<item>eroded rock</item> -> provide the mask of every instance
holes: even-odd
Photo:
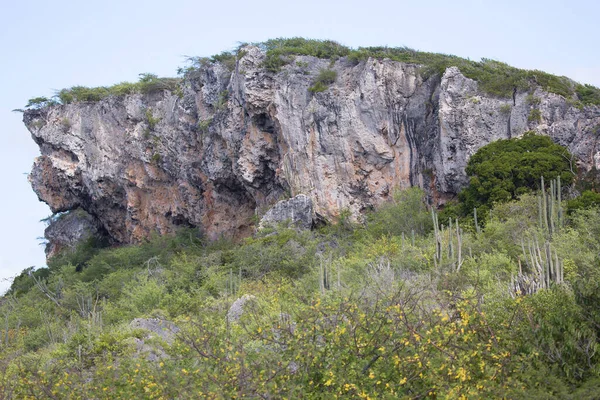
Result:
[[[49,224],[43,233],[48,242],[45,249],[47,258],[52,257],[60,252],[67,250],[73,250],[78,244],[95,237],[101,240],[103,235],[96,220],[82,209],[76,209],[54,217],[49,220]]]
[[[566,98],[538,90],[517,93],[514,100],[489,97],[455,67],[448,68],[443,75],[423,79],[420,66],[387,60],[369,59],[355,65],[342,58],[330,65],[330,61],[300,55],[276,74],[262,67],[265,53],[250,45],[232,72],[221,63],[211,63],[186,75],[181,84],[182,95],[167,91],[107,98],[97,102],[83,102],[26,111],[23,119],[43,154],[36,161],[30,178],[36,194],[57,213],[79,207],[93,215],[115,243],[131,243],[155,233],[169,233],[181,225],[201,227],[210,238],[247,235],[253,231],[252,220],[257,211],[271,208],[284,194],[304,195],[312,201],[314,214],[333,221],[346,209],[356,220],[364,211],[385,201],[395,189],[418,185],[426,190],[432,203],[441,204],[468,183],[464,169],[470,156],[485,144],[498,139],[520,136],[529,129],[549,136],[576,155],[583,170],[600,167],[595,130],[600,124],[600,107],[589,106],[578,109]],[[321,69],[332,68],[338,79],[323,92],[313,94],[308,90]],[[529,96],[535,96],[539,118],[530,118],[533,106]]]
[[[261,228],[271,225],[275,225],[279,223],[289,222],[301,228],[310,229],[313,224],[314,213],[312,200],[306,195],[301,194],[290,199],[280,201],[273,206],[261,219],[259,226]]]
[[[247,307],[249,302],[253,301],[256,297],[252,295],[246,294],[241,297],[235,300],[231,306],[227,313],[227,318],[229,322],[238,322],[242,316],[245,310],[245,307]]]
[[[157,343],[155,339],[159,339],[167,345],[171,345],[175,339],[175,337],[180,330],[176,325],[169,321],[157,318],[136,318],[130,323],[130,327],[134,329],[143,329],[149,333],[143,338],[135,338],[136,353],[150,361],[156,362],[169,357],[168,356],[161,343]]]

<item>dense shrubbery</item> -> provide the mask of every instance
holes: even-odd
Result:
[[[350,61],[359,62],[369,58],[388,59],[401,62],[419,64],[425,67],[423,71],[425,75],[440,74],[447,68],[451,66],[457,66],[465,76],[478,81],[480,89],[489,94],[502,97],[510,97],[515,89],[522,91],[528,90],[534,85],[538,85],[549,92],[558,94],[570,99],[575,96],[581,104],[600,104],[600,89],[589,85],[578,84],[567,78],[553,75],[537,70],[525,70],[516,68],[495,60],[483,59],[478,62],[451,55],[417,51],[407,47],[392,48],[388,47],[361,47],[355,50],[332,41],[326,41],[297,38],[285,39],[281,38],[271,40],[260,44],[267,52],[265,67],[270,70],[276,72],[282,67],[292,61],[295,55],[303,55],[332,60],[342,57],[347,57]]]
[[[523,194],[540,189],[542,177],[546,178],[546,182],[559,177],[565,186],[572,182],[575,174],[572,155],[563,147],[554,143],[549,137],[527,132],[522,137],[493,142],[479,149],[469,160],[466,170],[467,174],[470,178],[469,186],[460,193],[462,215],[470,214],[474,208],[480,208],[481,214],[485,215],[494,204],[516,199]]]
[[[110,96],[121,96],[136,93],[150,93],[164,90],[177,91],[179,87],[180,80],[176,78],[160,78],[153,74],[140,74],[139,81],[134,83],[128,82],[123,82],[107,87],[92,87],[76,86],[60,90],[51,100],[45,97],[39,97],[29,100],[25,108],[38,108],[60,104],[68,104],[76,102],[92,102],[99,101]]]
[[[193,230],[185,230],[173,237],[156,237],[140,245],[90,250],[89,244],[54,259],[50,269],[24,270],[0,305],[5,321],[0,328],[0,392],[4,398],[48,397],[65,398],[232,398],[236,397],[379,398],[593,398],[600,384],[597,336],[600,332],[600,213],[597,207],[573,212],[551,236],[540,220],[538,202],[532,194],[494,206],[492,216],[477,234],[466,218],[459,225],[436,219],[424,202],[424,193],[416,188],[396,193],[392,201],[367,216],[365,223],[328,226],[314,232],[280,226],[239,243],[207,242]],[[145,332],[130,327],[129,322],[137,317],[154,317],[172,320],[181,328],[173,344],[148,341],[152,347],[165,350],[158,361],[138,353],[138,339],[147,340]],[[564,280],[524,293],[524,281],[545,279],[530,261],[530,249],[549,248],[564,270]],[[225,317],[233,301],[245,294],[254,296],[237,321]]]
[[[271,72],[278,72],[284,66],[293,62],[295,56],[310,56],[333,61],[343,57],[352,62],[358,63],[369,58],[384,59],[416,64],[423,66],[422,72],[425,77],[443,73],[447,67],[456,66],[467,77],[477,81],[481,90],[493,96],[506,97],[512,96],[514,90],[523,91],[539,86],[549,92],[561,95],[580,107],[584,105],[600,105],[600,89],[590,85],[579,84],[565,77],[560,77],[537,70],[525,70],[516,68],[495,60],[483,59],[477,62],[451,55],[417,51],[407,47],[361,47],[353,49],[329,40],[315,40],[295,37],[272,39],[265,42],[255,44],[267,51],[263,66]],[[147,93],[162,90],[169,90],[181,93],[178,78],[159,78],[152,74],[141,74],[140,82],[134,83],[123,82],[109,87],[92,88],[77,86],[59,91],[54,100],[43,97],[32,98],[25,108],[38,108],[52,105],[83,101],[98,101],[110,95],[117,96],[134,93]],[[244,54],[242,43],[236,50],[223,52],[211,57],[187,57],[190,65],[178,69],[179,74],[191,73],[210,63],[220,62],[232,72],[235,68],[236,63]],[[317,92],[325,90],[328,84],[317,81],[311,90]]]

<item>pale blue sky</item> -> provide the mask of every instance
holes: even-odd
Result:
[[[39,202],[27,183],[26,176],[38,151],[21,122],[21,115],[10,110],[24,106],[29,98],[41,95],[52,95],[54,90],[75,85],[96,86],[137,79],[138,73],[149,72],[173,77],[185,54],[206,56],[233,48],[237,42],[263,41],[269,38],[298,36],[335,40],[352,47],[372,45],[407,46],[421,50],[448,53],[478,60],[482,57],[497,59],[518,67],[543,70],[600,86],[600,49],[597,23],[600,7],[597,1],[395,1],[309,1],[295,2],[258,0],[252,1],[195,1],[181,0],[173,2],[112,0],[96,1],[18,1],[0,0],[0,127],[2,135],[0,150],[0,206],[3,216],[0,232],[0,279],[13,276],[30,265],[44,266],[44,253],[36,238],[42,236],[44,226],[38,221],[50,214],[48,208]],[[0,282],[0,290],[7,284]]]

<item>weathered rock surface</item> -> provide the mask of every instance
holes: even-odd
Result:
[[[235,300],[231,306],[227,313],[227,320],[230,322],[238,322],[242,316],[245,310],[249,303],[255,300],[255,296],[246,294],[241,297]]]
[[[267,211],[267,212],[260,220],[259,228],[263,228],[267,226],[288,221],[301,228],[308,229],[312,228],[314,217],[314,213],[312,200],[307,195],[301,194],[287,200],[280,201]]]
[[[23,119],[43,154],[35,162],[30,179],[35,192],[55,213],[80,207],[94,217],[116,243],[127,243],[141,239],[154,231],[169,232],[179,225],[201,226],[210,237],[246,235],[251,232],[254,211],[268,209],[287,193],[306,195],[312,202],[315,215],[334,220],[343,209],[358,217],[362,211],[384,201],[394,189],[418,185],[427,190],[433,203],[442,203],[467,183],[464,169],[470,156],[482,146],[494,140],[518,136],[530,129],[550,136],[558,143],[569,147],[585,170],[600,162],[594,130],[600,123],[600,108],[588,106],[580,110],[563,97],[537,90],[533,94],[539,101],[532,105],[526,92],[518,93],[514,100],[489,97],[480,92],[476,82],[463,76],[457,68],[448,68],[443,75],[423,79],[419,66],[374,58],[355,65],[343,58],[332,64],[338,78],[325,92],[311,93],[308,89],[321,69],[330,68],[330,61],[301,56],[274,75],[260,66],[265,54],[256,47],[246,47],[246,53],[232,72],[217,62],[187,74],[182,83],[183,96],[167,91],[145,95],[139,94],[26,111]],[[539,110],[540,118],[531,118],[532,108]]]
[[[48,226],[44,232],[44,236],[49,241],[45,249],[47,257],[51,257],[60,252],[67,249],[72,249],[79,243],[93,237],[100,237],[103,235],[97,221],[90,215],[81,209],[77,209],[64,214],[61,214],[55,218],[51,219]]]
[[[149,333],[142,339],[136,338],[135,342],[137,354],[144,357],[148,360],[154,362],[159,361],[162,359],[168,358],[167,354],[161,344],[151,340],[157,338],[169,345],[173,344],[176,335],[180,330],[176,325],[171,322],[157,318],[136,318],[130,323],[130,327],[134,329],[142,329]]]

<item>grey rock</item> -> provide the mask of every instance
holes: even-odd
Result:
[[[48,222],[48,225],[43,234],[48,241],[45,248],[46,256],[49,258],[65,250],[72,250],[80,243],[93,237],[102,237],[97,221],[90,215],[81,209],[78,209],[51,217]]]
[[[166,343],[171,345],[174,340],[176,335],[180,330],[176,325],[169,321],[158,318],[136,318],[130,323],[130,327],[134,329],[142,329],[148,331],[148,337],[158,337]]]
[[[256,296],[246,294],[241,297],[235,300],[231,306],[227,313],[227,318],[230,323],[234,322],[238,322],[242,316],[244,312],[244,308],[247,307],[248,303],[254,300]]]
[[[169,233],[181,225],[202,227],[209,237],[249,235],[253,230],[251,221],[257,210],[271,208],[284,193],[303,194],[312,201],[314,214],[333,221],[346,209],[357,220],[363,211],[386,200],[394,190],[418,185],[426,190],[432,203],[441,204],[454,195],[468,182],[464,169],[470,156],[484,145],[498,139],[520,136],[529,129],[548,136],[575,154],[582,169],[600,168],[600,151],[594,131],[600,124],[600,107],[588,106],[578,109],[571,100],[536,88],[533,95],[539,99],[540,120],[529,118],[533,107],[526,92],[517,93],[515,101],[488,96],[453,66],[442,75],[423,79],[420,66],[387,60],[369,59],[354,65],[343,58],[330,65],[330,61],[300,55],[278,73],[268,72],[262,65],[265,55],[258,47],[249,46],[233,72],[220,63],[211,63],[185,76],[181,83],[183,97],[168,91],[106,98],[98,102],[82,102],[24,112],[24,121],[41,151],[29,178],[36,193],[55,213],[81,207],[96,218],[115,243],[138,242],[153,232]],[[337,80],[324,92],[312,93],[308,90],[321,69],[330,68],[337,72]],[[147,113],[151,113],[156,124],[149,123]]]
[[[301,228],[308,229],[312,228],[314,214],[312,201],[307,195],[300,194],[288,200],[282,200],[275,204],[261,219],[259,226],[260,229],[270,225],[274,225],[287,221]]]
[[[134,329],[143,329],[149,333],[142,339],[135,338],[136,354],[152,362],[157,362],[169,357],[160,342],[158,343],[153,339],[157,338],[168,345],[172,344],[176,335],[180,330],[176,325],[169,321],[157,318],[136,318],[130,323],[130,327]]]

